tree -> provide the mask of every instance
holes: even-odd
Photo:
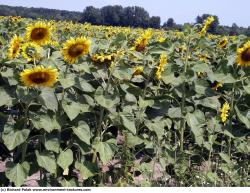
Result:
[[[230,30],[229,34],[230,36],[234,36],[240,34],[238,32],[239,28],[236,23],[233,23]]]
[[[153,16],[150,18],[149,25],[151,28],[160,28],[160,24],[161,22],[160,17]]]
[[[83,12],[81,22],[88,22],[92,24],[99,25],[97,24],[101,24],[103,23],[103,19],[101,13],[99,9],[92,6],[88,6],[88,8],[87,6]]]
[[[169,18],[166,23],[166,27],[170,28],[174,28],[176,24],[175,23],[173,18]]]

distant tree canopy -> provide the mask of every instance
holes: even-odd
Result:
[[[39,18],[51,20],[69,20],[75,22],[79,22],[83,23],[86,22],[97,25],[127,26],[136,27],[149,28],[147,27],[156,28],[173,29],[178,30],[182,30],[183,25],[176,23],[173,18],[169,18],[161,27],[161,21],[160,17],[156,16],[150,16],[148,12],[144,8],[136,6],[124,7],[118,5],[110,6],[106,6],[99,9],[92,6],[88,6],[82,12],[61,10],[41,8],[35,8],[17,7],[4,5],[0,5],[0,15],[5,16],[18,16],[30,18],[34,19]],[[240,27],[234,23],[231,27],[227,26],[221,26],[219,22],[219,18],[214,14],[215,21],[211,25],[208,30],[211,34],[230,35],[237,35],[242,34],[246,35],[250,37],[250,26],[247,28]],[[193,25],[197,23],[202,24],[207,18],[211,14],[204,14],[196,17],[196,22],[189,25]]]

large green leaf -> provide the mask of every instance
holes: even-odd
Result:
[[[59,155],[57,160],[57,164],[63,169],[65,170],[66,169],[73,163],[73,153],[71,149],[67,149],[66,151],[61,151]]]
[[[72,87],[75,83],[75,79],[74,81],[75,76],[71,74],[67,74],[66,79],[65,77],[61,77],[59,80],[59,81],[64,89],[65,89]]]
[[[86,80],[78,78],[77,76],[75,79],[75,84],[74,86],[79,89],[85,92],[91,92],[95,91],[95,89],[90,83],[86,82]]]
[[[37,129],[43,129],[47,131],[48,132],[50,132],[54,130],[60,130],[61,128],[61,127],[56,118],[56,116],[50,116],[47,114],[31,114],[30,119],[31,117],[32,122]]]
[[[4,128],[4,131],[2,136],[4,143],[9,150],[13,150],[13,149],[21,144],[26,141],[29,135],[30,131],[31,130],[26,129],[18,130],[14,129],[14,127],[8,124],[6,124]]]
[[[0,100],[1,98],[0,103],[0,107],[4,105],[8,106],[12,105],[12,99],[10,95],[2,88],[0,88]]]
[[[89,145],[90,145],[91,134],[90,129],[87,123],[83,121],[81,121],[78,123],[78,127],[74,127],[73,130],[73,131],[79,139]]]
[[[53,152],[59,153],[60,147],[60,141],[59,143],[60,136],[58,134],[46,133],[44,144],[46,149],[50,151],[55,151]]]
[[[244,123],[247,128],[250,129],[250,110],[244,111],[244,112],[239,110],[236,105],[235,108],[235,109],[237,116],[242,123]]]
[[[96,175],[98,171],[98,168],[96,164],[94,163],[93,163],[86,161],[83,163],[81,163],[77,161],[75,163],[75,168],[80,171],[81,176],[83,179],[87,179]]]
[[[204,131],[203,131],[202,127],[205,121],[205,117],[202,111],[197,110],[193,113],[187,113],[186,117],[187,123],[191,129],[191,130],[194,135],[196,143],[200,146],[202,145],[204,141],[203,136]]]
[[[64,110],[72,122],[72,120],[73,120],[80,114],[81,110],[81,105],[77,104],[79,103],[73,102],[75,101],[69,102],[63,101],[62,105]]]
[[[208,107],[217,111],[220,109],[221,105],[218,99],[220,97],[215,96],[213,97],[208,97],[200,100],[196,100],[196,104],[199,104],[205,107]]]
[[[41,93],[39,99],[43,105],[47,107],[49,109],[55,112],[56,111],[58,110],[58,103],[56,97],[54,93],[54,89],[50,88],[43,88]]]
[[[104,91],[102,87],[98,87],[95,93],[95,99],[99,105],[100,105],[106,108],[110,108],[114,106],[115,105],[120,102],[120,100],[118,96],[114,94],[112,95],[108,93],[104,94]]]
[[[120,80],[130,80],[132,76],[133,73],[131,69],[129,68],[127,67],[129,66],[116,66],[113,72],[113,76],[114,76]]]
[[[11,162],[7,162],[6,165],[6,169],[5,174],[8,179],[15,184],[15,186],[19,187],[24,184],[24,183],[27,178],[30,168],[29,164],[26,162],[21,163],[23,164],[17,163],[19,164],[15,164]]]
[[[123,126],[128,129],[128,130],[134,134],[136,134],[135,118],[133,114],[124,112],[120,112],[122,113],[119,113],[120,117],[121,117]]]
[[[108,140],[110,141],[102,142],[98,142],[93,146],[95,150],[99,153],[101,161],[105,164],[111,160],[114,154],[116,149],[116,145],[114,141],[112,140]]]
[[[148,128],[150,130],[156,133],[157,136],[159,140],[162,139],[165,133],[164,127],[164,123],[159,121],[157,122],[146,122],[145,124]]]
[[[56,162],[54,154],[50,153],[41,153],[41,154],[37,151],[35,151],[36,157],[37,157],[37,161],[39,166],[45,169],[49,172],[53,174],[57,173],[56,172],[56,167],[57,169]]]

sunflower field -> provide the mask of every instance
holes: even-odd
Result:
[[[0,186],[155,186],[250,186],[250,47],[250,42],[246,36],[231,36],[223,37],[206,33],[213,20],[210,16],[203,25],[185,26],[183,31],[167,31],[159,29],[144,29],[124,27],[98,26],[61,21],[34,20],[17,17],[0,17]]]

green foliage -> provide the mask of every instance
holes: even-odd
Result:
[[[144,50],[138,51],[131,49],[144,30],[139,28],[93,26],[89,24],[76,24],[65,22],[54,22],[53,40],[58,42],[59,46],[47,45],[42,46],[41,58],[34,62],[26,62],[22,55],[12,60],[7,57],[8,47],[14,34],[25,36],[25,27],[34,20],[3,17],[0,23],[0,63],[0,164],[4,164],[4,172],[0,174],[0,186],[24,186],[31,175],[40,174],[36,180],[40,185],[53,186],[185,186],[249,186],[249,164],[250,94],[250,86],[249,67],[242,67],[236,64],[236,48],[248,41],[246,36],[228,37],[228,45],[222,49],[218,45],[223,36],[199,36],[199,25],[193,27],[186,25],[183,32],[156,30],[152,30],[152,35]],[[60,72],[57,82],[49,88],[39,87],[26,87],[20,80],[20,72],[41,64],[55,68]],[[91,40],[90,52],[71,65],[64,61],[61,45],[71,37],[86,36]],[[157,79],[156,72],[159,68],[161,53],[167,53],[167,63],[161,75],[162,79]],[[225,122],[221,121],[221,110],[226,101],[230,105]],[[140,9],[131,8],[126,10],[132,14],[136,11],[146,17],[147,13]],[[105,7],[105,18],[108,18],[113,9]],[[117,13],[112,16],[114,24],[120,21]],[[96,54],[104,57],[104,61],[94,60]],[[135,67],[144,67],[140,73],[136,73]]]

